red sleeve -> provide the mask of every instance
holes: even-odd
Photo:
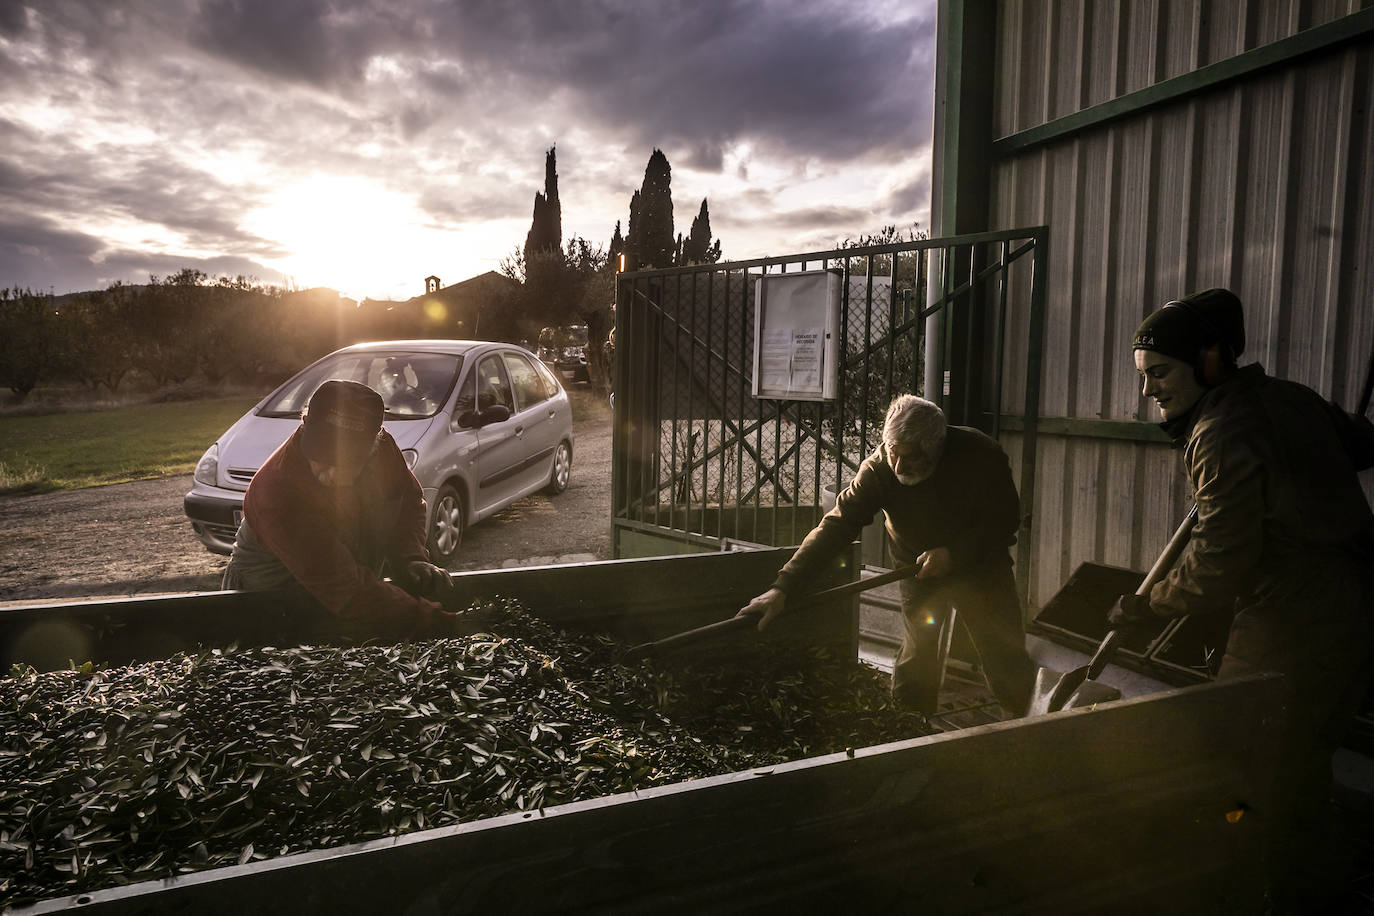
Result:
[[[400,506],[393,529],[386,533],[386,543],[392,545],[389,556],[394,566],[401,567],[407,562],[417,560],[428,562],[426,519],[427,509],[421,485],[405,462],[404,458],[387,433],[386,439],[378,452],[379,472],[386,476],[393,492],[399,492]]]

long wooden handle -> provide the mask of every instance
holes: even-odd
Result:
[[[805,596],[792,605],[792,609],[810,606],[830,600],[862,592],[889,583],[914,576],[920,571],[924,564],[918,561],[866,579],[861,578]]]
[[[1188,542],[1197,521],[1198,513],[1198,505],[1194,504],[1138,588],[1135,594],[1139,596],[1147,595],[1154,585],[1164,577],[1175,564]]]
[[[1135,592],[1136,596],[1148,596],[1154,585],[1164,577],[1175,564],[1189,541],[1198,518],[1198,509],[1195,503]],[[1109,630],[1087,667],[1086,679],[1094,679],[1101,674],[1114,654],[1121,637],[1119,630]]]
[[[654,641],[633,647],[628,654],[633,657],[689,644],[723,633],[754,626],[757,622],[757,614],[736,616]],[[810,606],[854,594],[914,575],[922,569],[922,563],[916,562],[867,579],[862,578],[805,596],[792,605],[791,609]]]

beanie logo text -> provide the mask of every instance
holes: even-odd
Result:
[[[369,425],[365,419],[346,416],[339,410],[331,410],[321,418],[325,422],[339,427],[344,430],[359,432],[369,432]]]

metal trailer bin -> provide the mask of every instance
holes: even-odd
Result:
[[[101,913],[235,913],[289,908],[296,912],[474,913],[856,911],[873,906],[944,913],[1031,912],[1249,912],[1261,908],[1264,840],[1272,776],[1277,678],[1261,676],[1246,680],[1201,684],[1032,719],[1015,720],[640,791],[42,902],[17,913],[50,913],[74,907]],[[455,575],[464,598],[507,595],[565,626],[601,627],[633,644],[719,619],[766,586],[791,549],[630,560]],[[11,657],[40,631],[91,646],[94,660],[146,657],[200,642],[278,643],[292,634],[288,610],[261,594],[211,593],[157,598],[33,605],[0,609],[0,641]],[[784,638],[831,642],[857,654],[856,602],[849,600],[846,614],[835,608],[792,621]],[[748,651],[749,637],[706,651]],[[853,557],[833,571],[838,579],[857,573]]]

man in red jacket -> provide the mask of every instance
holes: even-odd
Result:
[[[452,629],[459,616],[446,612],[438,601],[453,588],[448,573],[430,563],[425,545],[426,510],[421,488],[389,433],[382,429],[383,401],[375,391],[357,382],[330,380],[318,387],[302,414],[302,424],[261,466],[244,497],[244,515],[223,584],[230,589],[303,589],[329,613],[330,628],[349,639],[392,639],[439,634]],[[384,564],[405,589],[382,580]]]

